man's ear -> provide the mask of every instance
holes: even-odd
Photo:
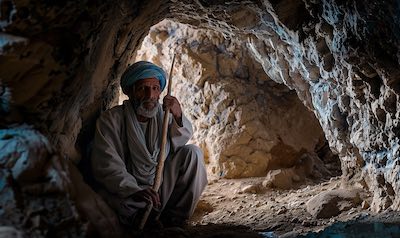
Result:
[[[133,85],[131,86],[129,86],[127,90],[127,95],[130,99],[134,97],[135,90],[135,86]]]

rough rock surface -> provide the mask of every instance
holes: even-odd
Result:
[[[362,200],[360,197],[360,191],[354,190],[336,189],[338,190],[326,191],[321,193],[309,200],[306,205],[307,206],[307,210],[313,217],[318,218],[329,218],[337,215],[344,211],[346,211],[361,204]]]
[[[331,148],[341,157],[344,181],[358,182],[375,194],[371,209],[378,211],[391,207],[396,210],[400,209],[400,197],[395,195],[400,193],[399,138],[399,73],[400,27],[398,13],[400,7],[396,1],[382,2],[374,1],[368,2],[323,0],[318,2],[310,1],[292,3],[291,1],[231,2],[228,10],[222,2],[203,1],[194,3],[187,1],[176,1],[172,8],[179,20],[206,28],[210,26],[216,28],[228,38],[241,35],[257,61],[261,63],[266,73],[271,79],[284,84],[295,90],[304,104],[313,110],[321,125]]]
[[[31,237],[50,236],[64,236],[69,233],[73,235],[79,235],[84,234],[83,223],[79,224],[75,206],[69,198],[67,190],[68,188],[69,178],[65,176],[65,171],[59,158],[52,153],[51,147],[47,139],[42,135],[28,126],[19,126],[8,129],[0,130],[0,147],[1,151],[0,160],[1,171],[0,182],[0,208],[0,218],[2,226],[15,226],[16,230],[28,230],[27,235]],[[18,232],[3,228],[2,232],[11,232],[17,234]]]
[[[222,34],[224,39],[236,39],[248,48],[254,60],[258,61],[269,78],[294,90],[302,102],[315,114],[332,149],[341,157],[344,182],[358,183],[373,193],[372,211],[381,211],[388,208],[400,211],[400,177],[399,134],[400,104],[399,100],[400,22],[398,1],[340,1],[334,0],[306,1],[211,1],[207,0],[135,1],[18,1],[2,0],[0,4],[1,9],[0,26],[0,81],[1,110],[0,125],[8,129],[14,122],[31,124],[45,135],[62,157],[77,162],[85,155],[95,119],[100,111],[108,108],[116,103],[118,94],[118,79],[122,72],[135,56],[135,52],[152,25],[165,18],[170,18],[196,27],[216,30]],[[10,194],[11,205],[16,203],[12,186],[5,186],[3,190]],[[7,99],[11,92],[14,109],[9,112]],[[22,224],[19,220],[9,219],[12,224]],[[5,177],[9,176],[9,170],[1,170]],[[236,89],[230,89],[229,93],[237,93]],[[3,84],[11,89],[4,90]],[[232,80],[240,85],[240,80]],[[60,198],[59,203],[67,201]]]
[[[93,228],[97,231],[101,230],[100,237],[108,237],[121,234],[121,228],[115,214],[95,192],[85,183],[76,167],[55,153],[48,140],[37,131],[26,125],[22,125],[0,130],[0,165],[1,169],[0,184],[0,221],[3,226],[16,226],[17,230],[25,231],[24,236],[35,237],[64,237],[70,235],[76,237],[91,234]],[[9,232],[19,234],[18,232],[4,228],[0,232]]]
[[[149,33],[145,38],[133,61],[148,60],[163,66],[168,73],[173,55],[177,55],[173,73],[173,93],[181,102],[186,114],[193,123],[195,131],[193,142],[201,146],[206,155],[206,161],[210,163],[209,167],[212,173],[222,177],[231,178],[258,176],[265,176],[270,169],[291,167],[300,162],[300,157],[306,153],[317,153],[317,145],[325,141],[322,131],[315,117],[298,99],[295,93],[283,85],[278,84],[267,77],[260,64],[254,60],[246,46],[236,38],[225,39],[223,35],[217,31],[191,28],[190,26],[169,21],[164,21],[152,27]]]

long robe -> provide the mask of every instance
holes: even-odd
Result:
[[[161,125],[164,111],[160,107],[156,117],[150,120],[147,127],[152,127],[155,133],[144,133],[146,142],[153,142],[154,151],[147,152],[147,161],[143,161],[143,146],[139,141],[132,139],[132,127],[136,127],[135,132],[140,134],[141,129],[135,115],[130,119],[132,112],[129,101],[125,101],[123,105],[117,106],[103,113],[97,121],[91,161],[93,174],[95,178],[103,187],[98,191],[120,216],[127,218],[136,213],[138,208],[142,208],[147,204],[130,201],[129,196],[140,190],[149,187],[153,184],[156,164],[153,160],[158,158],[159,146],[158,142],[161,137]],[[191,122],[182,114],[182,126],[178,125],[171,115],[169,123],[166,154],[168,155],[165,166],[162,186],[160,190],[160,196],[162,200],[162,209],[171,206],[170,212],[186,218],[192,214],[199,197],[207,182],[202,153],[196,146],[184,146],[193,134]],[[179,201],[175,199],[172,193],[178,193]],[[185,211],[174,211],[179,207]],[[133,137],[137,136],[140,140],[140,135],[133,134]],[[151,135],[158,138],[149,138]],[[176,188],[180,186],[184,188]]]

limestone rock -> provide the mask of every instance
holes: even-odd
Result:
[[[289,189],[293,187],[294,180],[298,180],[298,175],[293,171],[295,170],[288,168],[290,169],[279,169],[270,171],[267,175],[265,180],[262,183],[264,187],[269,187],[281,189]]]
[[[269,171],[265,179],[262,183],[263,187],[268,187],[282,189],[290,189],[296,187],[308,179],[316,180],[320,179],[324,177],[328,177],[332,174],[328,171],[323,163],[316,154],[312,153],[305,153],[299,157],[294,166],[287,168],[283,168]]]
[[[362,209],[368,209],[370,206],[370,204],[368,203],[369,202],[364,200],[361,204]]]
[[[321,129],[314,117],[300,102],[292,92],[273,81],[266,76],[261,65],[253,60],[251,54],[244,44],[237,38],[225,39],[223,35],[217,31],[193,28],[187,25],[165,20],[151,28],[149,35],[145,37],[141,47],[137,52],[135,60],[147,60],[161,64],[165,69],[169,69],[173,53],[178,53],[173,73],[174,82],[173,93],[182,102],[185,113],[193,121],[195,132],[193,142],[201,146],[206,155],[206,160],[213,169],[214,174],[227,178],[233,178],[259,176],[265,176],[270,169],[279,168],[283,165],[293,166],[299,159],[299,155],[305,152],[314,152],[317,144],[323,138]]]
[[[197,205],[194,212],[192,219],[195,220],[198,218],[214,211],[214,207],[210,204],[204,200],[200,200]]]
[[[241,188],[240,193],[247,193],[256,194],[261,193],[263,189],[261,188],[259,184],[249,184],[251,185],[247,185]]]
[[[281,215],[287,212],[287,208],[283,206],[276,212],[276,215]]]
[[[359,191],[339,189],[338,190],[328,191],[323,192],[317,195],[308,201],[306,205],[307,206],[307,210],[310,214],[316,218],[329,218],[337,215],[344,211],[350,210],[350,209],[359,205],[362,201],[359,194]]]

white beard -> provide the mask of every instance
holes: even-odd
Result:
[[[151,118],[155,117],[158,111],[159,102],[157,101],[154,102],[155,105],[153,109],[147,109],[144,107],[144,103],[152,102],[154,101],[148,100],[144,100],[139,102],[134,101],[134,108],[137,114],[146,118]]]

